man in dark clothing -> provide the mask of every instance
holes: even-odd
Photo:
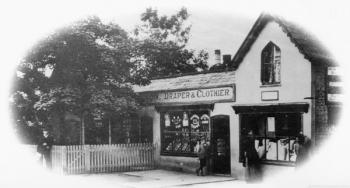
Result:
[[[250,130],[247,135],[243,142],[243,166],[246,167],[246,181],[250,183],[253,183],[262,181],[262,177],[261,160],[266,154],[266,150],[259,158],[259,154],[255,147],[255,139],[252,130]]]
[[[53,140],[49,135],[48,131],[46,130],[43,131],[43,135],[40,139],[37,147],[37,151],[41,154],[40,162],[42,163],[42,160],[45,159],[46,167],[50,169],[51,167],[51,149],[53,144]]]
[[[206,167],[207,155],[207,147],[205,143],[205,140],[202,140],[199,145],[198,152],[198,157],[200,162],[200,166],[196,171],[196,172],[199,177],[199,173],[201,173],[202,177],[204,175],[203,168]]]

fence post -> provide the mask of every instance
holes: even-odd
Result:
[[[90,173],[90,168],[91,170],[90,165],[90,145],[84,145],[83,147],[85,159],[85,166],[84,164],[85,168],[85,173]]]
[[[61,165],[62,163],[62,169],[64,173],[68,173],[68,156],[67,158],[68,154],[68,149],[67,147],[69,146],[61,146],[61,151],[62,159],[61,163],[62,161]]]
[[[157,146],[159,146],[158,143],[154,143],[156,144],[152,144],[150,145],[152,149],[151,156],[151,162],[153,170],[155,168],[157,168],[158,164],[159,161],[156,160],[160,160],[158,158],[159,149],[161,149]]]

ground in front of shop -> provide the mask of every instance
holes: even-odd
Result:
[[[234,178],[229,176],[220,175],[216,175],[198,176],[196,174],[192,174],[180,172],[164,170],[151,170],[147,171],[125,172],[121,173],[101,174],[78,175],[85,179],[94,180],[104,182],[109,185],[115,185],[115,187],[140,187],[144,188],[169,187],[212,187],[220,185],[236,184],[238,183],[245,184],[245,182]]]

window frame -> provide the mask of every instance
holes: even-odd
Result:
[[[263,49],[261,53],[261,70],[260,77],[261,85],[264,86],[279,86],[281,83],[281,50],[277,45],[270,41]],[[266,79],[271,79],[271,81],[270,81]],[[268,53],[267,54],[267,55],[264,54]],[[277,73],[275,72],[278,71]]]

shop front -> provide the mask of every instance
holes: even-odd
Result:
[[[148,108],[145,113],[150,113],[150,109],[154,110],[150,115],[157,119],[154,121],[154,141],[159,144],[159,163],[160,167],[170,169],[183,171],[194,172],[199,165],[199,161],[197,157],[197,151],[200,141],[204,141],[208,146],[208,165],[207,169],[209,173],[231,174],[230,163],[231,158],[230,153],[230,125],[230,116],[234,115],[231,106],[235,99],[234,72],[228,73],[215,73],[201,74],[184,77],[176,77],[168,80],[171,86],[173,82],[179,84],[179,79],[181,79],[181,83],[193,82],[188,86],[195,86],[197,81],[204,82],[206,80],[210,83],[203,84],[198,88],[189,88],[173,90],[169,90],[149,91],[149,88],[141,94],[146,100]],[[156,81],[149,86],[151,87],[157,85]],[[214,82],[212,78],[217,78]]]
[[[249,136],[253,136],[255,140],[255,147],[258,152],[258,147],[262,147],[265,154],[261,159],[261,164],[270,164],[284,166],[294,166],[297,156],[295,146],[297,143],[297,137],[303,133],[303,115],[309,111],[309,104],[305,103],[295,103],[293,104],[282,104],[247,106],[233,106],[235,113],[239,115],[240,123],[240,162],[243,158],[243,141]],[[252,131],[252,135],[247,134]]]
[[[336,121],[338,112],[341,106],[337,99],[341,96],[339,78],[330,78],[325,71],[332,62],[325,50],[314,40],[302,30],[278,18],[262,14],[255,23],[230,63],[231,69],[225,72],[207,73],[152,80],[152,84],[134,89],[146,100],[145,109],[142,113],[153,118],[153,142],[160,146],[157,160],[161,167],[194,172],[199,164],[196,154],[197,141],[204,140],[209,144],[209,169],[210,173],[227,174],[243,180],[245,169],[242,164],[244,146],[243,141],[249,136],[254,137],[256,149],[262,148],[265,154],[261,159],[264,176],[272,174],[282,170],[293,170],[297,160],[296,146],[299,138],[309,138],[312,146],[317,145],[319,135],[324,134]],[[338,74],[333,68],[328,75]]]

